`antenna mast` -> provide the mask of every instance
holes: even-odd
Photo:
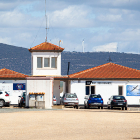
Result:
[[[84,51],[84,38],[82,43],[83,49],[83,53]]]
[[[46,7],[46,0],[45,1],[45,11],[46,23],[46,37],[45,42],[47,42],[47,28],[48,30],[47,25],[47,20]]]

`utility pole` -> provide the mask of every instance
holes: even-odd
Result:
[[[111,62],[112,60],[110,56],[109,55],[109,59],[107,61]]]

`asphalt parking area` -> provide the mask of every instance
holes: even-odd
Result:
[[[79,109],[75,109],[72,107],[65,107],[62,105],[56,105],[51,108],[53,109],[45,109],[39,108],[41,109],[35,108],[28,108],[15,106],[5,107],[0,108],[0,113],[9,113],[16,112],[20,112],[25,111],[23,112],[28,111],[38,111],[53,110],[74,110],[89,111],[98,111],[103,112],[101,111],[106,112],[104,111],[108,112],[112,112],[119,111],[123,112],[136,111],[140,111],[140,107],[131,107],[126,110],[122,110],[121,108],[117,108],[109,109],[106,107],[102,108],[104,109],[99,109],[95,107],[93,107],[89,109],[85,109],[84,106],[80,106]]]

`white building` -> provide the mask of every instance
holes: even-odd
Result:
[[[76,93],[79,99],[79,104],[84,104],[84,99],[85,95],[94,94],[100,94],[102,97],[104,101],[104,104],[107,104],[108,98],[109,98],[113,95],[121,95],[125,96],[128,102],[128,105],[140,105],[140,71],[138,70],[126,67],[112,63],[108,63],[103,65],[102,65],[76,73],[69,75],[66,77],[61,78],[61,80],[64,80],[65,82],[64,92],[67,92]]]
[[[27,106],[28,108],[29,104],[30,93],[37,94],[41,94],[41,96],[43,92],[43,100],[45,103],[45,108],[51,108],[53,105],[53,95],[55,95],[57,99],[57,104],[61,103],[60,102],[60,80],[54,80],[54,77],[61,77],[61,53],[64,49],[51,43],[45,42],[34,47],[29,49],[31,53],[31,60],[32,76],[25,75],[5,68],[0,70],[0,90],[4,90],[8,92],[10,96],[11,105],[12,104],[18,104],[18,96],[21,96],[22,91],[27,93],[26,98],[26,108]]]
[[[30,94],[43,94],[43,100],[45,103],[45,108],[51,108],[53,105],[53,95],[55,95],[57,99],[57,104],[61,103],[60,102],[60,81],[64,81],[64,93],[67,92],[76,93],[79,99],[79,104],[84,104],[84,99],[85,95],[94,94],[100,94],[104,100],[104,104],[107,104],[108,98],[112,95],[124,95],[128,101],[128,105],[140,105],[140,71],[138,70],[126,67],[112,63],[109,63],[89,69],[65,76],[61,76],[61,53],[64,49],[60,47],[47,42],[46,42],[29,49],[31,53],[32,76],[28,76],[11,70],[5,69],[0,70],[0,90],[6,90],[10,95],[11,100],[11,104],[18,104],[18,97],[22,92],[26,91],[27,95],[26,96],[26,106],[30,106],[29,105]]]
[[[0,72],[0,90],[3,90],[8,92],[10,97],[11,104],[18,104],[18,96],[20,96],[22,92],[25,92],[26,90],[26,77],[28,77],[28,76],[14,71],[4,68],[5,69],[1,69]]]
[[[32,94],[39,93],[44,93],[45,108],[51,108],[53,104],[52,102],[53,96],[54,95],[56,96],[57,100],[57,104],[60,104],[60,80],[54,80],[54,77],[60,77],[61,75],[61,53],[64,49],[51,43],[45,42],[34,47],[29,49],[29,50],[31,53],[31,65],[32,77],[27,77],[27,83],[26,94],[27,92],[26,99],[26,106],[29,106],[29,93],[34,93]]]

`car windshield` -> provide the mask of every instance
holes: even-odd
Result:
[[[125,97],[123,96],[113,96],[113,99],[116,100],[125,100]]]
[[[5,93],[9,95],[9,93],[5,92]]]
[[[90,94],[90,98],[101,98],[101,96],[100,95],[96,95],[92,94],[91,96]]]
[[[66,94],[66,98],[77,98],[77,95],[75,94]]]

